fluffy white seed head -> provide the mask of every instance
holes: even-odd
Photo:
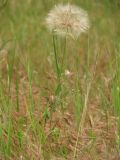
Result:
[[[55,33],[56,34],[64,37],[66,36],[70,36],[76,39],[82,32],[86,32],[89,28],[89,20],[88,15],[86,11],[82,9],[77,6],[68,4],[64,5],[62,4],[58,4],[60,5],[55,6],[49,13],[46,19],[46,23],[47,27],[50,31]]]

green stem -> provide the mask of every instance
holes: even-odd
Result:
[[[53,43],[54,51],[55,61],[57,73],[58,84],[60,84],[60,71],[58,63],[57,54],[57,52],[55,40],[55,35],[53,33]]]
[[[65,36],[64,42],[63,46],[64,45],[63,49],[63,53],[62,64],[62,69],[64,72],[64,67],[66,56],[66,38]]]

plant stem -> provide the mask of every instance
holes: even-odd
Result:
[[[87,107],[89,95],[91,87],[91,83],[90,81],[87,88],[87,92],[85,96],[85,101],[82,115],[81,119],[81,123],[80,121],[78,130],[77,139],[76,141],[74,153],[73,160],[75,160],[76,155],[77,151],[78,141],[80,133],[82,133],[83,128],[86,116],[87,111]]]
[[[64,70],[64,66],[66,57],[66,38],[65,36],[63,43],[64,41],[63,47],[63,51],[62,64],[62,70]]]
[[[55,40],[55,35],[53,33],[53,41],[54,53],[55,61],[57,73],[58,84],[60,84],[60,71],[58,63],[57,54],[57,52]]]

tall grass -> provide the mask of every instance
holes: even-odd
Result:
[[[56,2],[54,0],[44,1],[37,1],[29,0],[17,2],[14,0],[12,1],[1,1],[6,2],[2,10],[0,5],[0,66],[0,159],[40,159],[45,160],[61,158],[67,159],[85,159],[87,155],[93,159],[98,159],[102,157],[99,151],[100,142],[105,152],[105,157],[111,159],[111,154],[119,159],[120,135],[120,69],[120,58],[119,54],[120,50],[119,38],[120,14],[120,10],[119,1],[105,0],[100,1],[76,0],[71,2],[88,10],[91,22],[91,28],[88,37],[83,35],[76,41],[69,39],[63,39],[52,35],[54,40],[44,27],[44,20],[49,10],[55,4],[61,2],[60,0]],[[65,75],[65,69],[70,71],[70,76]],[[106,132],[106,126],[109,125],[109,129]],[[7,51],[5,56],[3,51]],[[63,3],[68,2],[63,0]],[[112,126],[115,131],[113,131]]]
[[[114,110],[114,111],[116,118],[117,131],[116,134],[116,140],[119,147],[120,147],[120,89],[119,82],[120,84],[119,80],[120,81],[119,77],[120,71],[119,72],[120,63],[119,50],[119,46],[117,50],[116,48],[116,55],[115,66],[115,70],[113,79],[112,84],[112,99]]]

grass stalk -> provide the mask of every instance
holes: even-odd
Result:
[[[64,64],[65,66],[66,54],[66,48],[67,42],[67,38],[66,35],[63,41],[63,52],[62,63],[61,67],[64,73],[64,66],[65,68]]]
[[[86,114],[87,114],[88,100],[91,87],[91,82],[89,82],[87,87],[87,91],[85,96],[85,100],[83,110],[81,120],[78,127],[78,132],[76,141],[75,146],[73,158],[73,160],[75,160],[77,152],[77,148],[79,139],[80,133],[82,133],[84,124],[85,122]]]
[[[17,72],[16,75],[16,110],[19,111],[19,76]],[[18,67],[17,68],[18,70]]]
[[[120,81],[120,77],[119,79],[120,72],[119,67],[120,69],[120,57],[117,53],[116,58],[116,70],[112,85],[112,101],[114,108],[114,113],[116,117],[117,132],[116,135],[117,133],[116,137],[117,137],[116,139],[118,147],[119,149],[120,147],[120,83],[119,85]]]
[[[53,43],[54,53],[55,63],[56,67],[57,75],[58,84],[60,84],[60,78],[61,74],[60,76],[60,70],[58,62],[57,50],[56,43],[56,37],[53,32]]]

